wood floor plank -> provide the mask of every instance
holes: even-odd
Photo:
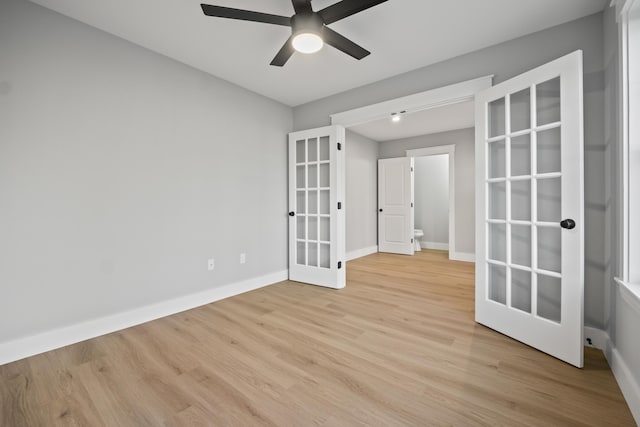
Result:
[[[212,426],[480,426],[631,426],[636,425],[601,351],[585,348],[585,369],[577,369],[474,322],[474,266],[470,263],[449,261],[445,252],[426,250],[411,256],[375,254],[347,263],[347,288],[335,290],[287,281],[118,332],[16,362],[0,366],[0,426]]]

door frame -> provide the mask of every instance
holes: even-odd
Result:
[[[340,125],[347,128],[360,124],[388,117],[394,112],[403,111],[409,113],[421,111],[473,100],[476,93],[492,86],[494,74],[481,77],[446,86],[441,87],[410,95],[389,100],[330,115],[331,125]]]
[[[491,74],[449,85],[436,88],[402,97],[392,99],[329,115],[332,125],[340,125],[347,128],[360,124],[388,117],[394,112],[403,111],[411,113],[474,100],[476,93],[493,86],[494,75]],[[451,221],[452,215],[455,211],[455,198],[450,196],[450,244],[449,255],[450,259],[471,262],[475,261],[475,254],[458,253],[451,249],[452,242],[455,250],[455,219]],[[451,175],[454,170],[452,156],[450,156],[450,186],[455,184]],[[458,255],[453,258],[451,254]]]
[[[406,150],[406,157],[419,157],[448,154],[448,180],[449,184],[448,195],[448,223],[449,221],[448,230],[448,255],[450,260],[455,260],[471,262],[476,261],[474,256],[472,260],[467,254],[457,253],[455,242],[455,154],[455,144],[450,144],[417,149]],[[415,192],[415,184],[414,189]]]

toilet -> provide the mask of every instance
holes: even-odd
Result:
[[[414,251],[421,251],[420,239],[424,236],[424,234],[423,230],[419,229],[414,229]]]

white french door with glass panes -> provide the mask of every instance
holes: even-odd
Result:
[[[321,128],[289,133],[289,280],[334,288],[343,288],[346,282],[345,247],[345,225],[344,202],[345,187],[344,176],[344,152],[345,129],[340,126],[331,126]]]
[[[583,367],[584,227],[583,200],[583,118],[582,51],[573,53],[476,94],[476,234],[476,321],[578,367]]]

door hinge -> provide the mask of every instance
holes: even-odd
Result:
[[[338,264],[338,269],[341,269],[342,267],[342,261],[339,261]]]
[[[411,205],[412,209],[414,207],[414,203],[412,201]]]
[[[412,166],[410,170],[411,170],[412,173],[414,170],[414,169]]]
[[[340,210],[342,206],[341,202],[337,202],[337,209]]]
[[[342,145],[339,141],[337,144],[337,147],[338,151],[341,151]]]
[[[412,243],[414,243],[414,239],[412,237],[411,242]]]

